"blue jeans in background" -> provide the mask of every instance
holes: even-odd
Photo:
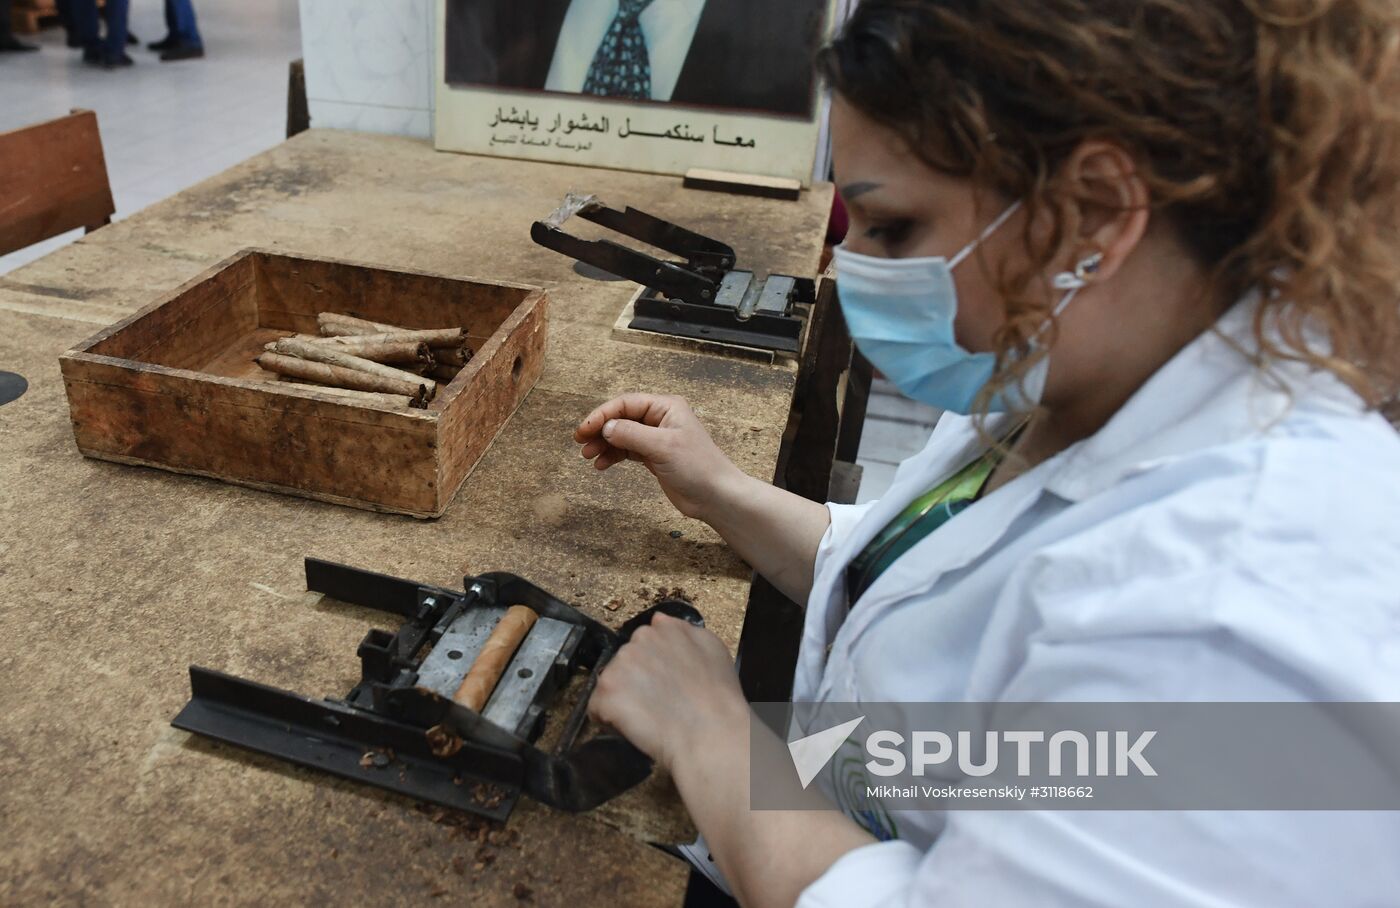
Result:
[[[99,38],[99,21],[96,0],[58,0],[57,9],[60,17],[70,36],[78,46],[96,50]]]
[[[165,0],[164,7],[166,23],[169,34],[181,45],[202,48],[202,40],[198,31],[195,13],[192,0]]]
[[[100,43],[100,49],[103,56],[110,60],[122,57],[126,52],[128,30],[129,0],[105,0],[104,17],[106,24],[106,36]],[[96,13],[95,3],[87,4],[79,0],[74,5],[74,9],[90,5]],[[95,25],[91,34],[95,35]]]
[[[96,0],[59,0],[57,6],[59,14],[66,28],[78,45],[107,59],[116,59],[125,54],[128,29],[129,0],[107,0],[102,17],[106,22],[106,38],[100,37],[99,14]]]

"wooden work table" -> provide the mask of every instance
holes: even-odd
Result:
[[[368,628],[389,624],[384,615],[305,593],[301,558],[311,555],[443,586],[457,586],[465,573],[512,570],[615,626],[647,605],[657,587],[682,588],[730,647],[738,644],[751,573],[706,526],[677,515],[645,470],[629,465],[598,476],[578,455],[571,429],[595,405],[627,389],[654,389],[688,396],[723,448],[750,474],[771,478],[793,395],[795,369],[620,342],[610,329],[636,286],[581,277],[568,259],[531,244],[528,229],[571,189],[595,193],[612,206],[632,205],[735,244],[741,264],[810,276],[817,268],[832,190],[822,185],[790,203],[685,190],[679,179],[436,153],[423,141],[314,130],[0,279],[0,367],[26,376],[30,392],[0,409],[0,771],[0,816],[7,845],[0,852],[0,904],[71,902],[158,904],[203,902],[419,904],[439,895],[445,904],[678,904],[687,878],[684,866],[643,841],[676,841],[692,833],[671,787],[660,778],[587,816],[567,816],[523,801],[502,833],[405,799],[194,738],[167,724],[189,696],[187,665],[197,663],[315,696],[341,696],[359,679],[355,648]],[[551,293],[549,352],[543,376],[439,521],[389,516],[148,469],[82,459],[74,445],[57,358],[61,352],[246,246],[542,285]],[[572,220],[569,229],[585,236],[592,225]]]

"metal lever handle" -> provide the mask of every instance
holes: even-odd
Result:
[[[698,627],[704,627],[703,616],[690,602],[678,599],[666,599],[652,606],[625,622],[618,632],[619,646],[628,642],[637,628],[649,624],[654,616],[659,613],[682,619]],[[555,749],[556,755],[563,755],[571,748],[587,718],[587,707],[598,679],[615,650],[603,658],[590,674],[579,699],[570,713]]]
[[[734,266],[736,258],[733,248],[728,245],[631,207],[622,212],[599,205],[580,211],[578,216],[607,228],[677,255],[685,257],[690,266],[698,268],[713,268],[726,272]]]
[[[647,778],[652,768],[652,760],[619,734],[599,734],[575,750],[573,746],[586,718],[588,701],[607,660],[605,656],[591,674],[581,697],[570,716],[556,748],[543,763],[529,767],[527,788],[535,799],[560,809],[577,812],[591,809]],[[627,642],[636,629],[650,622],[656,614],[665,614],[685,620],[697,626],[703,626],[703,618],[693,605],[683,600],[669,599],[656,604],[626,622],[618,633],[620,644]]]
[[[585,241],[541,222],[534,222],[531,231],[533,242],[610,273],[661,292],[670,298],[699,303],[712,302],[718,290],[718,283],[682,265],[664,261],[607,240]]]

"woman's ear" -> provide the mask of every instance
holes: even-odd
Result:
[[[1091,139],[1081,143],[1063,164],[1057,181],[1065,206],[1071,210],[1064,222],[1071,232],[1064,237],[1066,270],[1073,272],[1077,264],[1096,254],[1101,256],[1093,273],[1093,280],[1100,281],[1111,278],[1137,247],[1146,233],[1151,218],[1148,187],[1138,173],[1134,159],[1122,146],[1105,140]]]

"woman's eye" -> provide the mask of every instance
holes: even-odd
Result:
[[[888,245],[895,245],[907,238],[911,227],[911,222],[907,220],[897,220],[871,226],[866,232],[866,238],[879,241]]]

